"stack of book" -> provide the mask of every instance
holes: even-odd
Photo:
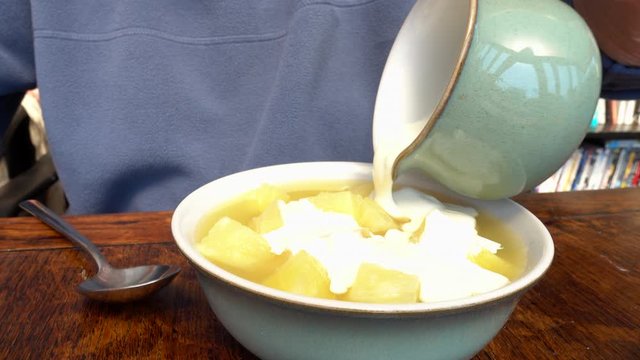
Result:
[[[607,100],[600,98],[598,102],[592,121],[591,126],[593,130],[604,129],[620,129],[638,126],[640,123],[640,100]]]
[[[640,180],[640,140],[610,140],[602,147],[586,145],[575,151],[566,163],[550,177],[535,188],[536,192],[549,192],[583,190],[610,189],[630,187],[638,187]]]

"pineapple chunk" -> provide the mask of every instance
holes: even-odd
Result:
[[[244,198],[252,203],[257,213],[261,213],[267,209],[270,205],[278,200],[281,200],[286,202],[289,201],[289,197],[287,193],[280,189],[268,184],[264,184],[259,187],[249,192],[243,196]]]
[[[342,191],[340,192],[324,192],[307,199],[315,205],[315,206],[325,211],[331,211],[350,215],[354,217],[360,226],[364,227],[376,234],[383,234],[390,229],[397,229],[398,225],[374,200],[363,197],[350,191]]]
[[[233,219],[224,216],[212,227],[208,233],[196,246],[202,255],[219,266],[237,275],[253,281],[258,281],[264,278],[285,261],[288,253],[277,255],[271,252],[270,244],[256,232]]]
[[[500,274],[506,277],[511,280],[515,279],[520,274],[521,270],[516,264],[512,263],[497,255],[485,249],[483,249],[476,255],[469,257],[471,261],[482,267],[486,269]]]
[[[277,229],[283,226],[283,222],[278,205],[278,201],[271,203],[261,214],[251,219],[251,225],[254,230],[260,234],[264,234]]]
[[[390,215],[384,210],[373,200],[369,198],[363,198],[360,202],[358,212],[356,218],[360,226],[368,228],[373,233],[382,235],[391,229],[398,229],[398,225]]]
[[[357,184],[350,186],[350,191],[355,194],[363,197],[367,197],[370,196],[374,189],[373,188],[373,183],[369,182],[362,182],[364,183]]]
[[[339,192],[322,192],[314,196],[308,198],[308,200],[321,210],[340,213],[351,215],[355,218],[356,217],[360,202],[362,201],[362,197],[349,191],[341,191]]]
[[[273,288],[301,295],[323,298],[335,299],[335,295],[329,290],[330,282],[326,270],[319,261],[305,251],[301,251],[291,257],[268,277],[264,280],[263,284]]]
[[[420,284],[419,277],[394,270],[386,269],[377,265],[365,263],[360,266],[355,281],[344,297],[344,300],[357,302],[378,303],[414,303],[418,301]]]

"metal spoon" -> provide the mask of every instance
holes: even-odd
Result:
[[[89,254],[97,266],[97,272],[95,276],[84,281],[78,285],[77,291],[94,300],[109,302],[128,302],[142,298],[158,290],[168,284],[181,270],[178,266],[168,265],[148,265],[121,269],[112,267],[96,246],[88,239],[80,234],[69,224],[37,200],[27,200],[20,203],[19,206],[64,236]]]

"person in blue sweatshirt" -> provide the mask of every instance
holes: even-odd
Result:
[[[39,87],[50,149],[70,206],[68,213],[99,213],[173,209],[184,196],[206,182],[241,170],[280,163],[327,160],[372,161],[371,124],[377,86],[389,51],[397,33],[415,0],[326,0],[182,1],[4,0],[0,3],[0,134],[6,127],[17,99],[28,89]]]

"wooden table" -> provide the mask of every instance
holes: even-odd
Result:
[[[209,308],[193,271],[174,245],[169,227],[171,212],[68,217],[69,221],[99,245],[110,260],[121,266],[143,263],[166,263],[182,265],[183,271],[171,285],[145,301],[123,305],[113,305],[90,302],[73,290],[86,274],[88,264],[82,254],[54,232],[33,218],[0,218],[0,359],[67,359],[71,358],[134,359],[256,359],[227,333]],[[538,284],[524,296],[504,329],[476,358],[487,359],[640,359],[640,189],[549,194],[529,194],[518,197],[517,201],[533,211],[548,227],[556,243],[556,257],[550,270]]]

